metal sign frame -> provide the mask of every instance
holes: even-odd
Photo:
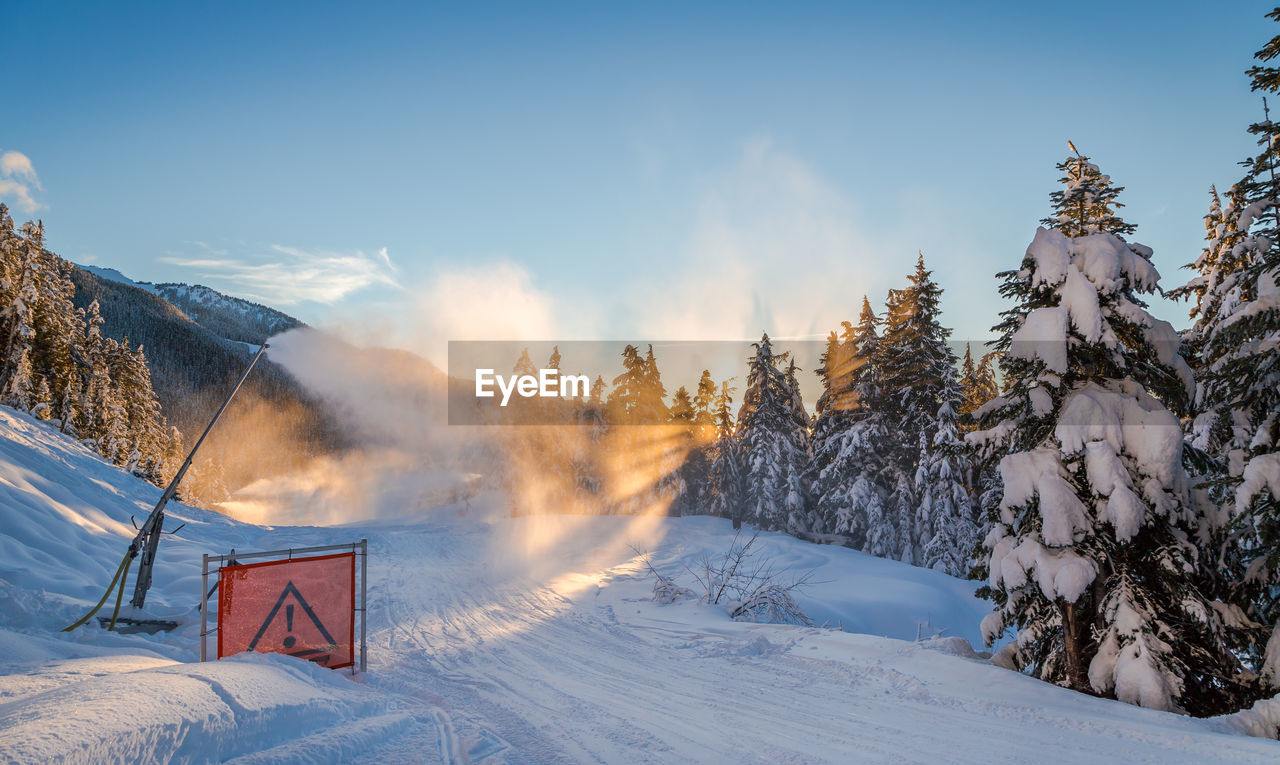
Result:
[[[224,566],[236,565],[247,560],[267,558],[276,558],[282,560],[292,560],[295,555],[343,551],[354,553],[359,558],[359,600],[353,611],[359,614],[360,627],[359,661],[351,664],[351,674],[367,671],[366,615],[367,611],[367,539],[362,539],[358,542],[345,544],[245,553],[237,553],[234,549],[227,555],[203,555],[201,585],[200,661],[208,661],[207,640],[209,635],[218,631],[220,626],[208,629],[208,605],[218,587],[216,581],[211,590],[208,582],[210,574],[218,574]]]

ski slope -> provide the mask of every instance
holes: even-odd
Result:
[[[172,635],[127,636],[90,629],[58,633],[97,598],[134,532],[128,517],[147,513],[160,491],[121,472],[27,416],[0,410],[0,762],[224,761],[243,762],[1027,762],[1276,762],[1280,742],[1245,736],[1246,719],[1196,720],[1078,695],[996,667],[974,655],[969,644],[988,605],[973,598],[971,583],[845,550],[764,534],[758,544],[780,566],[815,574],[800,602],[814,619],[849,631],[732,622],[721,608],[687,600],[662,606],[649,599],[653,583],[636,550],[648,550],[659,570],[693,584],[684,568],[727,547],[733,535],[726,522],[711,518],[505,517],[497,500],[340,527],[269,527],[242,523],[199,509],[171,505],[169,526],[188,525],[163,542],[148,610],[183,622]],[[355,678],[292,658],[257,654],[197,663],[200,554],[337,543],[363,537],[370,542],[369,672]]]

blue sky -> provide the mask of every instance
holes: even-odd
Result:
[[[1186,279],[1177,269],[1199,252],[1208,185],[1229,185],[1252,146],[1244,129],[1262,108],[1241,70],[1279,26],[1264,19],[1266,3],[923,4],[648,3],[268,5],[17,3],[4,10],[5,108],[0,113],[0,150],[28,157],[34,174],[18,175],[38,209],[0,191],[18,215],[45,219],[51,248],[72,260],[115,267],[136,279],[193,281],[270,302],[306,320],[384,342],[434,350],[443,339],[744,337],[766,329],[786,337],[822,333],[856,314],[864,291],[877,302],[911,269],[919,249],[945,289],[943,309],[958,338],[984,338],[998,308],[993,272],[1016,265],[1046,209],[1069,138],[1125,187],[1126,216],[1152,248],[1166,288]],[[1181,326],[1186,310],[1175,305],[1156,311]]]

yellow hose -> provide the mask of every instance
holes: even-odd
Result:
[[[131,552],[126,552],[113,578],[107,587],[98,603],[82,618],[73,624],[63,629],[64,632],[69,632],[83,625],[102,607],[118,580],[121,580],[121,585],[123,588],[122,574],[128,567],[133,557]],[[118,610],[119,599],[116,604]]]
[[[126,582],[133,558],[129,556],[126,562],[123,574],[120,578],[119,583],[119,588],[117,593],[117,597],[108,629],[110,631],[114,631]]]

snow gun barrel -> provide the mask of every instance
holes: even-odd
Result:
[[[145,541],[134,594],[130,604],[136,609],[143,608],[146,596],[152,580],[152,569],[161,534],[165,507],[174,494],[180,482],[191,465],[195,455],[216,423],[245,381],[262,354],[270,347],[265,342],[253,357],[242,375],[195,444],[142,527],[130,548],[131,555],[137,555],[136,546]]]
[[[114,630],[125,585],[133,559],[141,555],[137,580],[131,604],[135,609],[142,609],[152,580],[152,571],[161,535],[163,531],[164,509],[191,465],[195,455],[218,420],[241,387],[261,356],[270,346],[264,343],[253,357],[236,384],[214,415],[165,490],[156,505],[135,536],[117,570],[99,602],[81,619],[63,630],[71,631],[87,622],[102,606],[118,582],[119,586],[116,603],[108,629]]]

